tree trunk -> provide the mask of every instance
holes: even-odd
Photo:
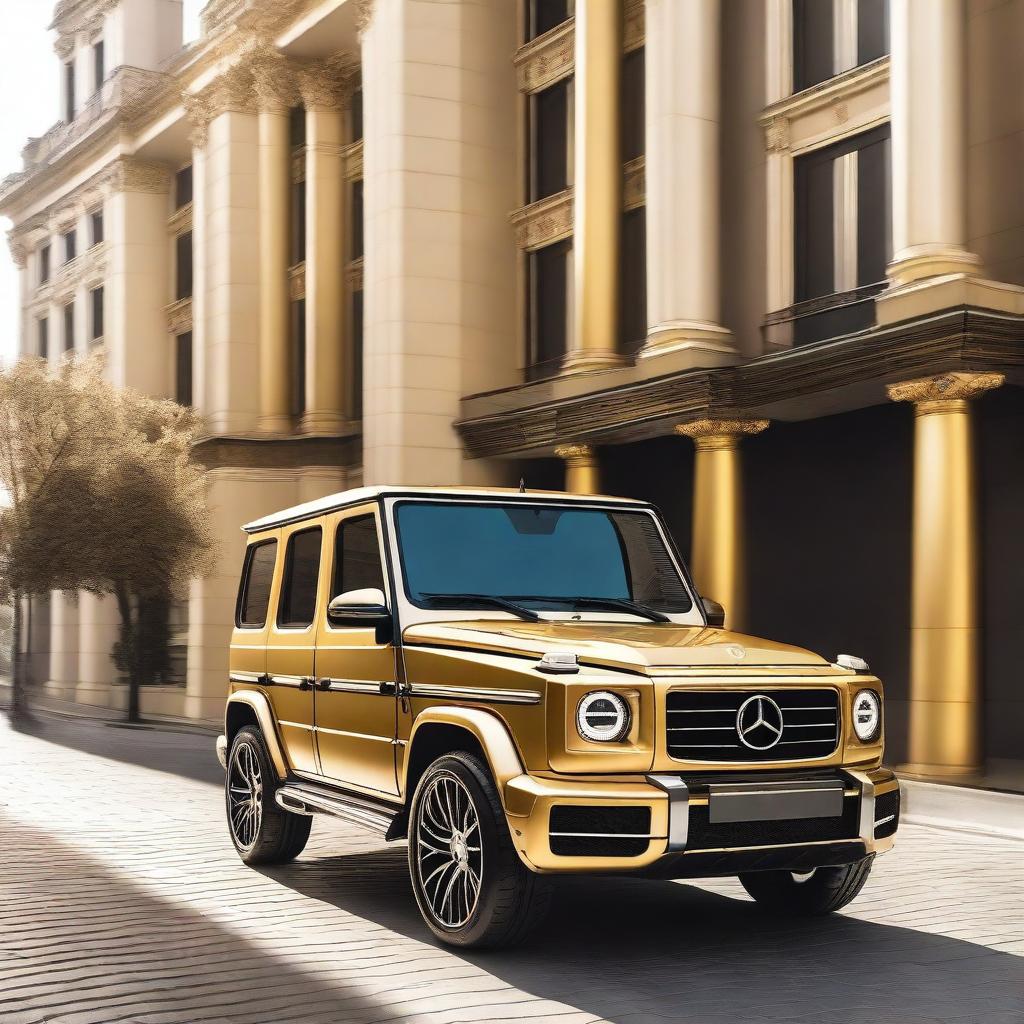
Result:
[[[129,685],[127,721],[134,723],[140,720],[141,655],[138,649],[139,643],[138,628],[129,593],[125,587],[119,585],[114,589],[122,622],[122,643],[128,668]]]
[[[24,628],[23,595],[16,591],[13,595],[12,652],[12,676],[11,697],[9,713],[11,723],[17,725],[30,719],[31,715],[28,706],[26,680],[26,657],[22,650],[24,643]]]

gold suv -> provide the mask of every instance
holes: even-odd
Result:
[[[845,906],[863,887],[875,855],[892,847],[901,797],[893,772],[883,768],[882,686],[859,659],[840,655],[835,664],[802,649],[726,632],[721,608],[698,594],[655,508],[623,499],[512,491],[375,487],[349,491],[250,522],[230,656],[230,691],[218,754],[226,769],[226,809],[232,840],[246,864],[283,863],[303,851],[314,814],[327,813],[379,832],[387,840],[407,839],[411,881],[423,918],[439,939],[460,946],[505,944],[519,940],[544,915],[554,874],[615,872],[666,879],[735,874],[757,901],[786,912],[823,913]]]

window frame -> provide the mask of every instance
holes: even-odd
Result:
[[[304,633],[316,626],[319,612],[320,586],[323,564],[323,545],[324,531],[322,522],[317,522],[312,525],[293,530],[287,536],[280,580],[277,603],[274,613],[274,629],[279,632]],[[312,613],[309,622],[282,621],[282,614],[286,604],[286,600],[290,600],[290,574],[293,563],[296,538],[312,533],[319,534],[319,544],[316,577]]]
[[[257,632],[265,630],[269,619],[274,587],[274,579],[278,570],[278,537],[270,537],[255,541],[247,545],[236,601],[235,616],[235,629]],[[242,615],[248,596],[248,592],[251,579],[251,569],[258,549],[273,545],[274,551],[274,562],[263,620],[259,623],[243,621]]]
[[[338,569],[344,570],[344,560],[339,558],[339,541],[343,539],[343,532],[345,527],[369,518],[373,521],[381,573],[381,589],[385,596],[386,604],[391,605],[388,581],[389,574],[386,553],[384,546],[380,515],[374,506],[342,515],[335,525],[331,556],[332,560],[330,571],[328,593],[328,603],[340,594],[348,591],[339,588]]]

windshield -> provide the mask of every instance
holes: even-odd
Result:
[[[395,506],[395,519],[408,600],[421,608],[487,608],[535,618],[534,612],[579,611],[632,614],[661,621],[665,614],[689,612],[693,601],[664,541],[654,516],[647,512],[512,504],[434,503],[402,502]]]

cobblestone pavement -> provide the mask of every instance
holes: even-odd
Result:
[[[1012,1024],[1024,1022],[1024,844],[906,826],[895,851],[879,861],[864,893],[843,915],[807,922],[777,920],[757,909],[731,880],[705,885],[599,879],[572,880],[560,887],[553,915],[529,947],[488,954],[456,954],[435,944],[417,916],[405,872],[403,843],[392,847],[339,822],[317,819],[309,848],[294,865],[259,872],[239,863],[226,834],[210,736],[47,720],[31,734],[13,732],[0,724],[0,1023],[5,1024],[167,1024],[291,1022],[465,1022],[515,1020],[650,1022],[978,1022]]]

